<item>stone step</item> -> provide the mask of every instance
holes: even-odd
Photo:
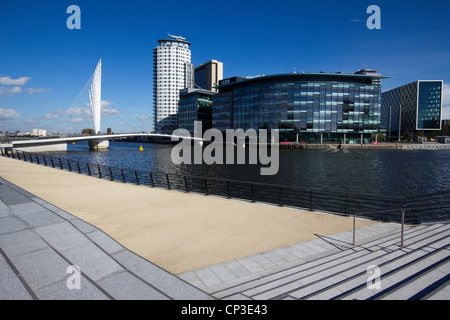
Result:
[[[250,296],[254,295],[258,298],[270,298],[266,295],[257,295],[263,292],[276,288],[278,294],[282,294],[284,290],[289,291],[289,288],[300,286],[296,282],[299,278],[312,275],[311,279],[315,277],[319,278],[330,272],[329,269],[333,267],[337,270],[341,270],[346,267],[345,263],[352,263],[355,259],[369,255],[373,258],[377,256],[385,254],[386,252],[377,248],[382,247],[386,250],[393,251],[397,247],[389,248],[385,246],[390,245],[395,245],[398,241],[398,233],[381,239],[377,239],[368,243],[361,247],[356,247],[328,255],[316,260],[286,269],[281,269],[263,277],[230,287],[214,293],[214,297],[221,298],[240,292]],[[436,226],[426,227],[423,226],[409,229],[405,233],[405,243],[410,239],[419,236],[423,237],[425,229],[428,233],[432,233],[444,227],[441,224]],[[372,253],[372,250],[378,250],[379,252]],[[287,287],[281,288],[286,283]]]
[[[369,275],[366,268],[354,268],[356,269],[342,275],[346,277],[346,281],[329,286],[326,290],[318,291],[314,294],[309,296],[308,299],[366,299],[377,292],[368,290],[367,286],[367,282]],[[430,255],[429,247],[425,245],[424,247],[415,251],[404,253],[395,259],[382,261],[371,261],[367,263],[366,267],[372,264],[379,267],[383,286],[391,286],[398,282],[398,273],[397,278],[390,276],[397,272],[408,272],[407,268],[412,267],[408,271],[420,268],[424,264],[431,264],[438,255],[434,256]],[[448,245],[449,239],[447,235],[446,239],[439,241],[438,245],[443,245],[444,248]],[[435,249],[437,250],[430,252],[436,254],[446,254],[446,249]],[[397,254],[401,252],[401,250],[397,250]]]
[[[385,261],[396,260],[405,255],[405,251],[393,248],[385,248],[359,257],[354,254],[350,256],[355,258],[348,260],[342,263],[338,260],[334,261],[336,265],[322,269],[312,268],[306,272],[301,272],[295,275],[297,277],[290,277],[290,282],[285,285],[281,285],[278,281],[276,287],[271,288],[268,283],[265,287],[255,288],[251,290],[242,293],[256,299],[272,299],[288,294],[295,298],[301,298],[312,294],[318,292],[324,288],[333,287],[336,283],[344,281],[350,277],[355,276],[361,267],[363,270],[358,273],[365,273],[367,279],[366,269],[370,265],[378,265]],[[431,240],[420,240],[421,244],[426,246]],[[388,253],[385,252],[386,249],[395,251]],[[450,230],[446,230],[446,235],[450,235]],[[413,260],[413,255],[408,258]],[[327,262],[326,266],[331,265]],[[266,289],[265,291],[259,289]]]
[[[322,292],[314,297],[309,298],[322,299],[350,299],[348,298],[363,299],[368,298],[371,294],[367,289],[366,282],[368,278],[367,270],[361,268],[358,270],[354,270],[354,274],[348,273],[343,274],[348,278],[345,282],[337,284],[332,287],[333,291],[327,292]],[[414,255],[409,255],[406,252],[397,259],[376,262],[381,269],[381,274],[383,277],[384,284],[394,284],[395,281],[393,281],[387,277],[388,273],[396,266],[399,270],[407,264],[414,260],[414,258],[420,257],[422,252],[422,257],[427,255],[429,248],[426,244],[424,247],[416,251],[413,251]],[[448,235],[445,239],[439,240],[435,244],[444,245],[448,244]],[[364,292],[365,296],[350,296],[359,291]],[[428,260],[432,260],[432,257],[427,256]],[[401,250],[397,251],[401,253]]]

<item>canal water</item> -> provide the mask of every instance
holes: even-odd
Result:
[[[89,163],[120,168],[192,176],[198,176],[275,184],[280,185],[304,187],[313,189],[382,195],[403,196],[411,196],[450,190],[450,150],[438,150],[434,151],[422,150],[409,151],[389,150],[280,150],[279,159],[279,172],[273,176],[260,176],[261,165],[205,165],[174,164],[171,159],[172,145],[138,143],[130,142],[111,142],[108,150],[94,152],[89,150],[87,142],[74,144],[70,145],[67,152],[51,153],[56,156]],[[141,145],[144,150],[139,151]]]

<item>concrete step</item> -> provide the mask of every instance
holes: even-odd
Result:
[[[421,241],[422,247],[418,247],[414,251],[406,250],[397,250],[396,252],[386,256],[381,261],[367,261],[366,267],[372,264],[377,265],[381,270],[382,282],[384,286],[392,286],[400,281],[398,277],[401,273],[397,273],[397,277],[393,276],[397,271],[407,272],[413,270],[419,270],[422,265],[435,263],[437,258],[441,255],[448,255],[448,251],[447,247],[450,241],[449,234],[449,230],[442,234],[430,237]],[[368,276],[366,268],[359,267],[342,274],[347,280],[338,283],[338,282],[315,292],[304,298],[313,299],[366,299],[377,293],[367,289],[367,282]],[[300,298],[298,293],[292,296]]]
[[[354,277],[359,274],[365,275],[364,284],[367,279],[367,267],[371,265],[379,265],[386,261],[394,261],[408,253],[402,250],[387,247],[368,254],[362,255],[352,254],[346,261],[334,260],[335,265],[329,263],[323,264],[329,268],[312,268],[306,272],[302,272],[295,275],[297,277],[290,277],[290,282],[285,285],[274,287],[269,289],[268,285],[265,286],[266,291],[261,291],[255,294],[260,288],[256,288],[251,291],[244,292],[242,293],[256,299],[273,299],[280,298],[288,294],[294,298],[301,299],[316,293],[322,292],[324,288],[335,289],[335,284],[344,282],[348,279]],[[427,245],[429,240],[420,240],[421,245]],[[450,235],[450,230],[446,230],[446,235]],[[391,252],[386,253],[386,250],[396,250]],[[413,254],[407,258],[414,259]]]
[[[314,299],[367,299],[376,294],[387,287],[393,286],[403,279],[401,276],[407,277],[411,271],[418,270],[424,265],[428,265],[435,263],[433,257],[428,250],[427,245],[417,251],[405,252],[398,257],[387,262],[377,261],[368,261],[366,267],[372,264],[380,268],[380,272],[382,288],[378,289],[369,290],[367,286],[369,275],[366,268],[359,268],[343,274],[346,280],[329,286],[306,297],[299,297],[298,294],[292,294],[292,297]],[[435,254],[448,254],[442,249],[436,249]],[[448,244],[448,235],[443,243],[444,247]],[[400,249],[397,254],[403,252]],[[391,256],[384,258],[393,258]]]
[[[373,260],[398,249],[399,237],[397,232],[392,233],[387,236],[383,233],[383,238],[379,238],[368,242],[361,246],[355,247],[348,247],[347,249],[334,252],[309,262],[287,268],[279,268],[264,276],[249,280],[242,283],[238,283],[213,293],[216,298],[224,298],[239,293],[243,294],[254,299],[272,299],[276,297],[282,298],[289,292],[307,284],[312,283],[329,275],[337,274],[337,278],[342,277],[338,275],[347,269],[351,269],[356,263],[364,264],[367,261]],[[422,226],[408,229],[405,233],[405,244],[413,244],[430,234],[434,234],[445,229],[445,225],[435,225],[431,226]]]

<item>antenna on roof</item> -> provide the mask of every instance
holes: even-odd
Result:
[[[172,35],[169,33],[167,33],[169,37],[175,38],[177,40],[185,40],[187,39],[181,36],[176,36]]]

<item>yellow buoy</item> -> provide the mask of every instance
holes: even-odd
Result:
[[[139,151],[144,151],[143,147],[141,145]]]

